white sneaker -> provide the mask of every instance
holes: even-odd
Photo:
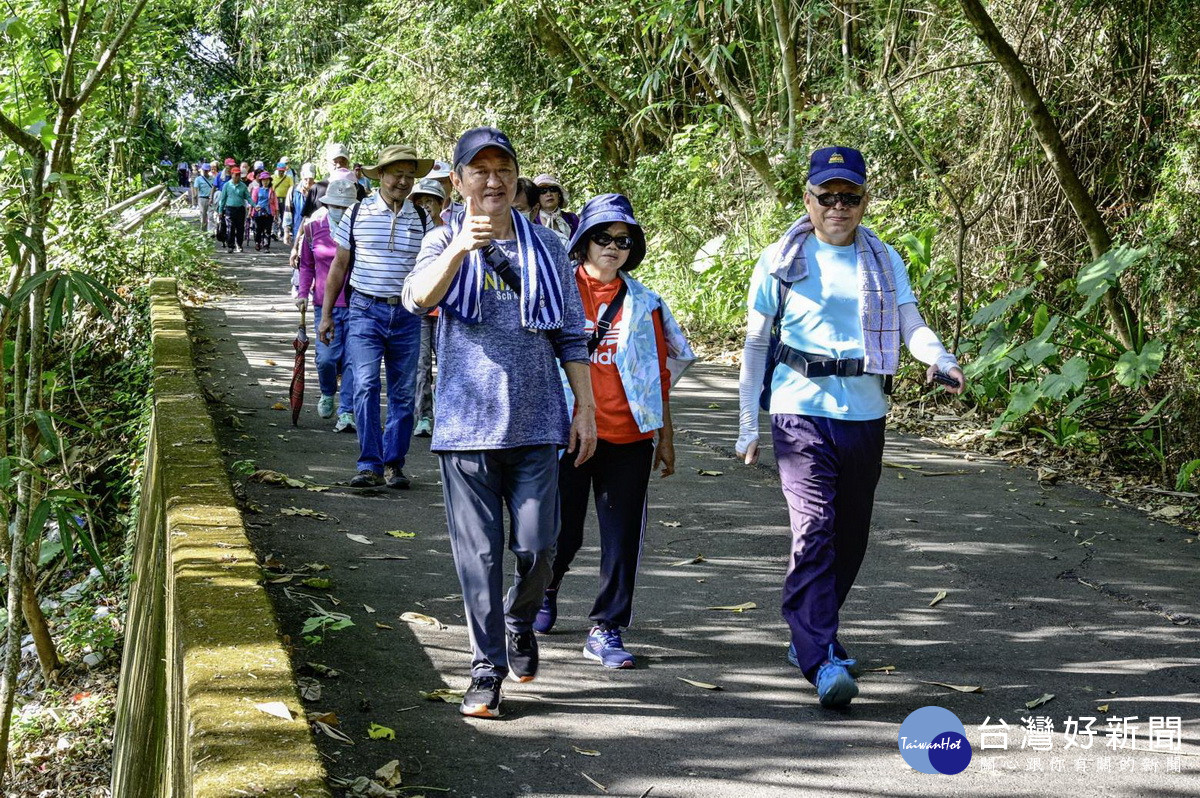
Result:
[[[334,410],[334,396],[330,395],[322,395],[317,404],[318,413],[321,418],[332,418]]]
[[[334,428],[334,432],[338,433],[345,432],[356,432],[355,422],[353,414],[349,413],[340,413]]]

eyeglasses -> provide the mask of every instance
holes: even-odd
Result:
[[[834,207],[840,202],[847,207],[855,207],[859,206],[864,198],[862,194],[844,193],[829,193],[817,194],[809,189],[809,194],[813,196],[822,207],[830,208]]]
[[[597,232],[590,235],[590,240],[599,246],[606,247],[610,244],[615,244],[619,250],[629,250],[633,243],[633,237],[626,235],[618,236],[614,237],[606,232]]]

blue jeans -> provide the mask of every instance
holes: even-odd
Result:
[[[331,310],[334,324],[334,334],[332,343],[328,345],[322,343],[316,334],[315,363],[321,394],[331,396],[338,393],[338,376],[342,377],[338,409],[338,414],[354,412],[354,392],[355,382],[353,370],[349,367],[346,340],[350,311],[348,307],[335,307]],[[319,314],[314,314],[314,330],[319,324]]]
[[[360,446],[358,471],[369,470],[382,474],[385,465],[399,470],[404,465],[414,425],[414,400],[416,369],[420,345],[421,317],[410,313],[398,304],[390,305],[357,293],[352,293],[347,338],[348,354],[355,381],[354,412]],[[386,427],[380,432],[380,361],[386,370],[388,403]]]

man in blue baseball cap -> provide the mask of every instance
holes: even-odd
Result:
[[[748,301],[748,326],[740,382],[740,430],[735,449],[748,465],[758,460],[760,406],[771,414],[772,442],[791,521],[792,555],[784,585],[782,611],[790,632],[789,659],[815,687],[821,705],[834,708],[847,706],[859,691],[851,671],[856,665],[839,639],[839,614],[865,556],[875,490],[881,471],[885,419],[892,378],[898,367],[901,340],[914,357],[929,365],[926,378],[960,394],[966,381],[957,361],[921,318],[905,266],[898,253],[861,224],[869,199],[866,164],[859,150],[838,146],[819,149],[812,153],[804,200],[807,213],[760,256],[751,279]],[[773,326],[779,329],[778,346],[771,347]]]
[[[416,314],[440,308],[437,336],[437,412],[430,450],[439,454],[449,534],[464,601],[473,652],[472,680],[459,710],[466,716],[489,718],[500,716],[501,682],[510,674],[522,682],[534,679],[539,668],[538,648],[533,623],[551,576],[559,523],[558,471],[560,449],[578,465],[590,458],[596,447],[595,412],[582,305],[565,250],[554,231],[535,225],[512,208],[518,177],[517,155],[509,138],[496,128],[480,127],[465,131],[454,150],[451,182],[464,199],[464,210],[428,233],[403,293],[404,305]],[[516,559],[516,576],[506,599],[503,594],[505,538]],[[573,416],[568,414],[560,377],[561,363],[576,398]],[[504,509],[509,510],[511,535],[505,536]]]

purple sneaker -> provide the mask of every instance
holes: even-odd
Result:
[[[619,628],[602,625],[597,625],[592,628],[587,639],[583,652],[585,658],[599,662],[606,668],[621,669],[634,667],[634,657],[624,647]]]

